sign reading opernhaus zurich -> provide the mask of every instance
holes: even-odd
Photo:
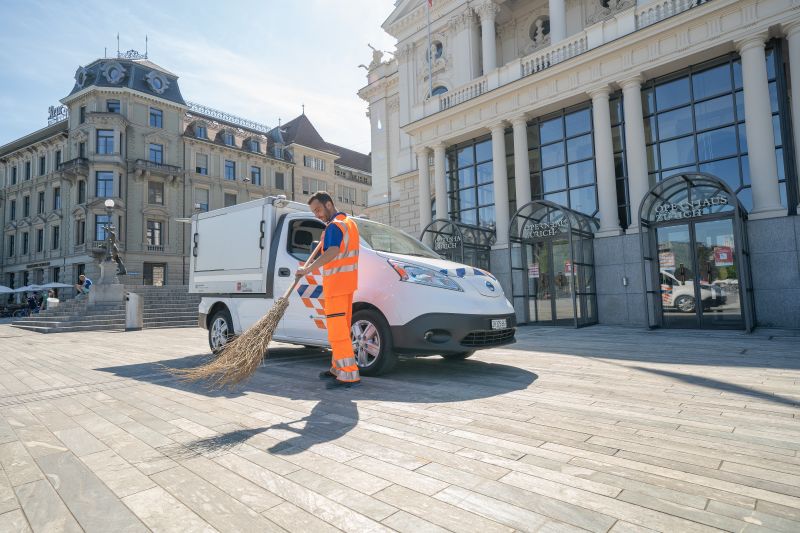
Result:
[[[538,238],[554,236],[558,233],[562,232],[566,229],[567,223],[567,219],[561,219],[560,221],[552,223],[543,222],[539,223],[533,223],[529,221],[523,226],[522,239]]]
[[[666,203],[656,206],[656,222],[692,218],[701,216],[705,214],[711,214],[711,207],[728,205],[728,198],[724,195],[717,195],[702,200],[684,201],[677,203]]]
[[[458,235],[441,235],[437,235],[434,241],[434,249],[438,251],[439,250],[453,249],[461,245],[461,237]]]

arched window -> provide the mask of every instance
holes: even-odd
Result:
[[[446,93],[448,90],[445,86],[441,85],[437,85],[439,86],[434,87],[431,94],[434,96]]]

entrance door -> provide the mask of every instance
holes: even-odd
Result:
[[[532,254],[532,260],[529,264],[528,277],[529,313],[530,321],[544,325],[573,325],[575,316],[574,312],[573,293],[575,289],[574,272],[570,257],[568,240],[548,240],[533,243],[530,247]]]
[[[723,327],[742,328],[743,324],[739,293],[738,273],[734,254],[733,221],[729,219],[715,220],[659,227],[657,231],[659,272],[663,326],[672,328]]]
[[[144,285],[161,286],[165,285],[166,277],[166,264],[162,263],[144,263],[143,268],[143,281]]]

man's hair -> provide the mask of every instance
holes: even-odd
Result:
[[[85,274],[81,274],[80,273],[79,278],[82,277],[86,278],[84,277],[86,277]]]
[[[330,194],[325,191],[316,191],[308,200],[308,206],[315,200],[321,203],[324,207],[328,202],[333,203],[333,199]]]

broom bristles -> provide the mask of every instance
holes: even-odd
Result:
[[[184,382],[205,382],[210,390],[219,390],[225,388],[232,388],[251,377],[256,371],[261,362],[266,355],[269,344],[275,331],[289,304],[288,298],[282,297],[277,299],[269,312],[250,328],[224,346],[220,354],[210,362],[195,368],[167,369],[174,375]]]

